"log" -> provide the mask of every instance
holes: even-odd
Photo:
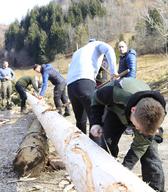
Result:
[[[55,111],[50,111],[46,110],[48,107],[46,103],[42,100],[39,100],[33,96],[27,93],[28,99],[29,104],[31,105],[34,112],[44,128],[48,138],[50,139],[65,164],[67,170],[74,184],[77,191],[82,192],[143,192],[154,192],[154,190],[145,183],[138,177],[133,173],[124,167],[111,156],[104,150],[91,140],[88,136],[84,134],[76,127]]]
[[[20,177],[35,177],[40,175],[41,171],[43,171],[47,163],[48,159],[49,148],[48,145],[47,138],[43,129],[40,123],[36,118],[32,123],[25,137],[21,143],[18,150],[17,149],[17,154],[13,162],[14,170],[18,175]]]

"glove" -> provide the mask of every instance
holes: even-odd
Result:
[[[91,127],[90,132],[92,136],[100,138],[102,135],[103,131],[101,126],[97,124],[96,124]]]
[[[154,137],[155,141],[158,143],[162,143],[163,141],[163,132],[164,132],[162,127],[160,127],[157,131]]]

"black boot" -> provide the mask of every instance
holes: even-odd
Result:
[[[62,114],[62,108],[61,107],[57,107],[58,112],[61,116]]]
[[[65,113],[62,115],[65,117],[70,116],[70,111],[69,106],[66,106],[65,109]]]

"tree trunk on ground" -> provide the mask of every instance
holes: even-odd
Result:
[[[49,107],[45,103],[44,101],[39,100],[28,93],[27,94],[29,103],[32,107],[34,112],[41,123],[49,139],[51,140],[62,159],[65,164],[67,170],[78,192],[143,192],[141,191],[149,192],[153,192],[155,191],[151,188],[133,173],[124,167],[105,151],[101,148],[78,129],[69,122],[55,111],[48,111]]]
[[[49,149],[48,147],[47,138],[43,129],[41,125],[37,119],[35,119],[31,125],[28,131],[19,148],[17,152],[17,154],[13,162],[14,167],[14,171],[17,172],[20,177],[22,176],[26,176],[31,177],[39,176],[41,171],[44,170],[45,166],[47,162],[48,153]]]

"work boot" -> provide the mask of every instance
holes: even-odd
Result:
[[[68,112],[66,112],[62,115],[65,117],[70,116],[70,113]]]
[[[24,114],[27,114],[28,112],[26,107],[24,106],[23,108],[22,106],[20,112]]]
[[[21,113],[24,114],[28,114],[29,112],[29,110],[25,109],[23,109]]]
[[[62,108],[61,107],[57,107],[58,112],[61,116],[62,114]]]
[[[7,110],[12,110],[12,103],[7,101],[7,107],[6,105]]]
[[[70,116],[70,111],[69,106],[66,106],[65,109],[65,113],[62,115],[65,117]]]

